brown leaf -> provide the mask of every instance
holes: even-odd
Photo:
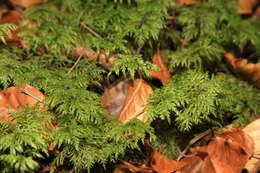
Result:
[[[199,152],[195,154],[195,155],[187,157],[183,159],[182,158],[182,162],[186,163],[186,166],[181,169],[180,170],[181,173],[235,173],[234,169],[230,166],[217,160],[212,159],[208,154],[207,152]]]
[[[237,0],[239,3],[240,7],[238,8],[238,12],[241,14],[252,14],[254,6],[256,5],[257,1],[258,0]]]
[[[195,0],[177,0],[178,3],[186,5],[194,5],[199,4],[202,2]]]
[[[258,87],[260,87],[260,63],[255,64],[249,63],[248,62],[246,59],[240,58],[235,58],[232,54],[228,53],[224,53],[224,56],[228,62],[232,67],[234,72],[240,77],[245,80],[256,85]]]
[[[254,153],[255,153],[259,154],[260,152],[260,119],[257,119],[246,126],[243,130],[246,133],[250,136],[251,136],[254,141]],[[260,168],[260,160],[256,158],[252,157],[246,164],[245,168],[247,169],[249,173],[256,173]],[[258,156],[257,154],[256,156]]]
[[[33,6],[41,4],[43,1],[44,0],[11,0],[9,1],[15,5],[25,8],[29,8]]]
[[[148,102],[148,97],[153,91],[150,85],[149,85],[142,79],[136,79],[133,81],[133,85],[129,85],[128,88],[128,92],[125,100],[124,105],[120,114],[117,119],[121,122],[125,122],[133,118],[137,118],[141,120],[143,120],[145,112],[144,107]]]
[[[153,70],[151,71],[151,75],[152,77],[160,80],[164,85],[168,83],[170,81],[171,77],[170,73],[166,65],[163,60],[163,58],[159,50],[158,50],[154,56],[153,56],[152,60],[153,64],[157,65],[160,69],[158,70]]]
[[[154,170],[160,173],[170,173],[174,172],[178,170],[186,165],[186,163],[173,160],[161,154],[155,150],[153,149],[152,159],[151,162],[151,166],[153,169]]]
[[[112,172],[115,173],[156,173],[155,171],[145,165],[142,165],[138,163],[131,163],[123,161],[121,162],[124,163],[116,167],[116,169]]]
[[[0,21],[0,24],[8,23],[19,24],[19,23],[21,19],[21,13],[18,12],[13,10],[10,10],[3,14],[3,15]],[[12,37],[10,37],[6,36],[5,39],[8,45],[16,46],[21,47],[23,45],[22,40],[22,39],[17,36],[17,34],[19,31],[19,29],[17,29],[11,32],[12,33]]]
[[[211,159],[216,160],[224,164],[231,166],[236,172],[240,172],[243,168],[248,160],[252,155],[254,144],[252,138],[241,130],[237,129],[228,129],[221,134],[217,137],[212,139],[212,140],[207,146],[199,147],[191,149],[192,153],[191,154],[203,152],[208,153]]]
[[[40,91],[35,88],[30,86],[31,85],[23,84],[17,87],[13,87],[7,88],[7,89],[0,92],[0,120],[11,122],[12,121],[8,113],[8,109],[12,109],[17,110],[20,106],[24,107],[29,106],[33,106],[40,101],[44,101],[43,100],[45,97]],[[41,103],[40,108],[44,107],[43,103],[42,105]]]
[[[102,107],[108,110],[110,114],[115,116],[116,118],[119,115],[124,105],[124,102],[126,98],[129,82],[129,80],[124,80],[126,81],[121,81],[112,85],[111,87],[105,88],[105,90],[102,97]]]

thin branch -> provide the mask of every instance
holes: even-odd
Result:
[[[86,32],[87,31],[94,36],[98,38],[102,38],[101,35],[100,35],[89,27],[87,26],[83,23],[80,24],[84,27],[85,30],[86,28]]]
[[[68,70],[67,74],[71,73],[72,70],[76,67],[80,60],[81,60],[82,56],[79,56],[77,60],[69,70]]]

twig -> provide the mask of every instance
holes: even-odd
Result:
[[[24,89],[23,88],[21,92],[25,94],[30,96],[36,100],[40,102],[43,102],[43,100],[37,96],[30,92]]]
[[[79,56],[77,60],[69,70],[68,70],[67,74],[71,73],[72,70],[76,67],[80,60],[81,60],[82,56]]]
[[[87,26],[83,23],[80,24],[85,28],[83,29],[85,29],[94,36],[100,38],[102,38],[101,35],[100,35],[89,27]]]

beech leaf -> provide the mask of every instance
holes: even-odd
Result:
[[[133,118],[137,118],[141,120],[144,120],[144,116],[145,112],[144,107],[148,102],[148,97],[153,91],[150,85],[149,85],[142,79],[136,79],[133,81],[133,85],[128,84],[128,92],[125,100],[124,105],[120,114],[117,119],[121,122],[125,122]]]
[[[240,77],[245,80],[256,85],[258,87],[260,87],[260,63],[255,64],[249,63],[248,63],[247,59],[239,58],[235,58],[232,54],[228,53],[224,53],[224,56],[228,62],[232,67],[234,72]]]
[[[170,81],[171,77],[170,73],[165,63],[164,62],[163,58],[159,50],[155,53],[155,54],[152,59],[153,64],[157,65],[159,68],[159,70],[153,70],[151,71],[151,75],[152,77],[160,80],[164,85],[168,83]]]
[[[202,2],[195,0],[177,0],[178,3],[186,5],[194,5],[199,4]]]
[[[0,120],[10,122],[12,121],[8,113],[8,112],[10,108],[16,110],[21,106],[24,107],[29,106],[33,106],[40,101],[43,101],[45,97],[40,91],[33,87],[27,84],[23,84],[17,87],[12,87],[5,89],[7,90],[0,91]],[[42,104],[41,103],[40,108],[42,108],[45,106]]]
[[[250,136],[251,136],[254,141],[254,153],[257,154],[259,154],[260,152],[260,119],[257,119],[246,126],[243,130],[246,133]],[[252,157],[246,164],[245,168],[247,169],[249,173],[256,173],[260,168],[260,160],[257,158]],[[255,155],[257,156],[259,155]]]

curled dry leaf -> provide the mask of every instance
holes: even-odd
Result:
[[[184,173],[189,172],[195,173],[208,172],[224,173],[233,172],[241,172],[249,158],[251,157],[254,150],[254,142],[252,138],[247,134],[241,130],[237,129],[228,129],[218,136],[212,139],[207,146],[198,147],[190,149],[191,153],[185,158],[180,161],[187,163],[191,163],[183,168]]]
[[[199,152],[197,153],[191,157],[187,157],[182,160],[182,162],[186,163],[186,166],[181,169],[180,170],[181,173],[235,173],[235,172],[232,167],[227,164],[221,162],[217,160],[212,159],[207,152]]]
[[[124,105],[120,114],[117,119],[121,122],[125,122],[133,118],[137,118],[143,121],[145,112],[144,107],[148,102],[148,97],[153,91],[150,85],[149,85],[142,79],[136,79],[133,81],[133,85],[128,85],[128,92],[125,100]]]
[[[44,0],[10,0],[11,3],[17,6],[19,6],[23,8],[29,8],[33,6],[41,4],[43,1]]]
[[[159,68],[159,70],[153,70],[151,71],[151,75],[152,77],[160,80],[164,85],[168,83],[170,81],[171,77],[170,73],[166,65],[163,60],[163,58],[159,50],[155,53],[155,54],[152,59],[153,64],[157,65]]]
[[[24,107],[29,106],[33,106],[40,101],[43,101],[45,97],[40,91],[33,87],[27,84],[23,84],[17,87],[13,87],[7,88],[7,89],[0,92],[0,120],[3,121],[12,122],[12,121],[8,113],[8,109],[12,109],[17,110],[20,106]],[[43,103],[42,105],[41,103],[40,108],[44,107]]]
[[[243,79],[249,82],[254,84],[258,87],[260,87],[260,63],[255,64],[249,63],[248,62],[246,59],[240,58],[235,58],[232,54],[228,53],[224,53],[224,56],[228,62],[232,67],[234,72]]]
[[[110,114],[116,117],[119,115],[124,105],[123,106],[126,97],[129,83],[129,80],[124,80],[126,81],[121,81],[117,83],[116,83],[109,87],[105,89],[104,93],[102,97],[102,107],[108,110]]]
[[[254,6],[255,6],[258,0],[237,0],[239,3],[240,7],[238,8],[238,12],[241,14],[252,14]]]
[[[254,141],[254,153],[258,155],[256,155],[258,158],[260,151],[260,119],[257,119],[246,126],[243,130],[246,133],[250,136],[251,136]],[[260,168],[260,160],[256,158],[252,157],[246,164],[245,168],[247,169],[249,173],[257,173],[257,172]]]

